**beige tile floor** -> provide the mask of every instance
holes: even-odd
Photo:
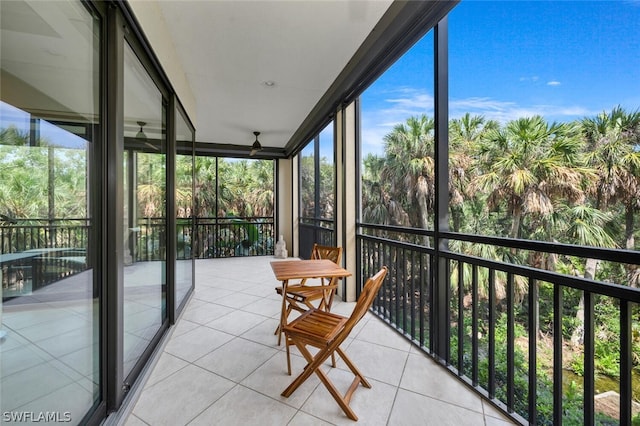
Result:
[[[273,289],[278,284],[270,268],[271,257],[199,260],[196,265],[196,289],[177,324],[170,330],[141,381],[113,423],[129,426],[146,425],[333,425],[352,424],[375,425],[505,425],[513,423],[488,403],[484,401],[372,314],[366,315],[342,347],[373,385],[371,389],[359,387],[350,404],[359,417],[359,423],[348,420],[315,374],[287,399],[279,395],[294,378],[286,373],[286,355],[273,333],[278,323],[281,301]],[[353,377],[340,360],[337,368],[326,367],[330,379],[342,392],[348,387]],[[303,358],[294,351],[292,362],[294,376],[306,365]],[[354,303],[336,302],[332,311],[348,315]]]

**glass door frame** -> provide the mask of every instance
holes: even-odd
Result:
[[[175,266],[176,238],[173,231],[176,226],[175,211],[174,179],[176,150],[175,133],[175,116],[177,100],[153,53],[141,33],[130,10],[125,6],[107,7],[106,51],[105,56],[105,76],[106,98],[105,145],[103,151],[103,183],[105,191],[102,202],[104,212],[114,212],[103,216],[102,229],[104,237],[102,254],[104,307],[102,319],[103,325],[102,370],[107,413],[118,410],[141,374],[170,325],[176,319],[175,292]],[[167,255],[166,262],[166,302],[167,314],[158,330],[130,373],[125,378],[124,361],[124,256],[123,217],[118,212],[123,212],[124,170],[124,62],[125,42],[129,45],[162,95],[165,112],[167,153],[166,214]]]

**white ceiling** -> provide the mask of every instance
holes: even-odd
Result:
[[[264,147],[283,148],[310,112],[334,81],[391,4],[391,0],[297,0],[277,1],[177,0],[169,1],[139,0],[130,2],[131,7],[195,125],[197,141],[220,144],[251,145],[254,139],[253,131],[261,132],[259,139]],[[267,81],[275,83],[271,88],[265,85]]]

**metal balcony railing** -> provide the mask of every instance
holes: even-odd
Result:
[[[0,223],[0,275],[4,292],[2,297],[10,297],[25,294],[61,279],[89,269],[87,251],[90,238],[89,232],[90,226],[89,219],[36,219],[8,219]]]
[[[192,256],[196,258],[217,258],[241,256],[272,255],[275,246],[274,235],[274,221],[272,217],[196,217],[191,231],[191,218],[177,218],[177,258],[181,260],[188,259]],[[164,248],[166,241],[164,236],[166,225],[164,218],[139,218],[136,228],[131,229],[132,237],[135,243],[131,248],[135,253],[135,261],[148,261],[165,259]]]
[[[28,293],[39,288],[88,269],[91,257],[87,251],[93,247],[90,241],[90,219],[11,219],[0,223],[0,275],[3,288],[8,289],[2,297],[10,297]],[[263,255],[272,255],[275,243],[273,217],[219,218],[194,218],[192,227],[190,218],[177,218],[177,259],[225,257]],[[135,227],[130,228],[125,242],[127,249],[125,262],[153,261],[166,259],[166,218],[139,218]]]
[[[273,217],[224,217],[220,218],[206,217],[196,217],[193,243],[194,257],[199,258],[215,258],[243,256],[273,255],[276,239],[274,221]]]
[[[424,351],[514,419],[525,424],[629,424],[639,420],[640,378],[634,368],[640,358],[639,317],[640,290],[623,285],[590,279],[515,263],[516,256],[506,256],[500,261],[466,254],[470,247],[497,247],[509,255],[525,251],[532,258],[551,255],[573,260],[575,265],[588,259],[623,267],[640,265],[640,252],[616,250],[440,232],[441,247],[437,248],[434,231],[362,224],[358,232],[359,283],[385,264],[391,269],[374,305],[373,311]],[[602,331],[595,318],[609,318],[615,326],[615,350],[603,354],[600,340]],[[596,365],[607,361],[618,371],[608,382],[613,391],[605,392],[597,382],[603,378],[596,371]],[[584,367],[576,374],[567,366],[569,355]],[[572,346],[568,343],[572,332],[580,331],[581,341]],[[583,312],[583,324],[577,324],[575,319],[579,311]],[[466,250],[448,248],[466,245]],[[605,306],[611,311],[601,312]]]
[[[334,228],[335,226],[333,219],[322,219],[307,217],[301,217],[299,225],[300,257],[308,259],[310,256],[313,245],[315,243],[328,246],[337,246],[335,232]]]

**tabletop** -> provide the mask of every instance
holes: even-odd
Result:
[[[349,271],[336,264],[332,261],[328,259],[316,259],[312,260],[291,260],[275,261],[271,262],[271,266],[276,278],[281,281],[292,279],[297,279],[323,277],[345,277],[353,275]]]
[[[18,253],[14,253],[0,254],[0,264],[4,263],[15,262],[13,261],[28,259],[33,258],[38,256],[38,254],[34,253],[20,252],[16,252]]]

